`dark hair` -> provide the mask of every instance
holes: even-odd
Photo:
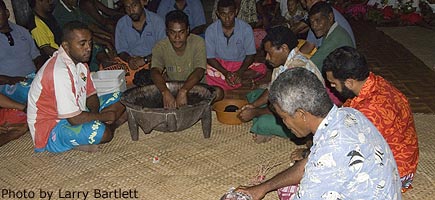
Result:
[[[233,0],[219,0],[217,6],[217,8],[224,8],[234,6],[232,7],[237,8],[236,5],[235,1]]]
[[[34,8],[36,4],[36,0],[28,0],[29,6],[32,8]]]
[[[356,50],[354,47],[345,46],[336,49],[328,55],[324,61],[323,66],[323,70],[322,68],[324,74],[329,71],[333,73],[334,78],[339,79],[337,80],[344,81],[350,78],[360,81],[365,80],[369,75],[369,71],[367,63],[365,57]]]
[[[273,27],[267,31],[267,35],[265,37],[262,41],[262,45],[267,42],[271,42],[272,46],[278,48],[282,46],[280,45],[286,44],[290,50],[291,50],[297,46],[298,42],[296,35],[288,28],[283,26],[275,26],[277,27]]]
[[[71,33],[75,30],[87,30],[92,33],[92,32],[88,27],[87,25],[81,22],[77,21],[72,21],[65,24],[62,30],[62,42],[67,41],[71,39]]]
[[[309,11],[309,16],[316,15],[314,14],[321,13],[321,15],[327,17],[331,14],[333,13],[333,11],[332,6],[328,3],[322,1],[313,5]]]
[[[169,23],[172,22],[172,23],[175,22],[182,24],[185,24],[188,29],[189,27],[189,22],[188,17],[183,11],[179,10],[173,10],[166,14],[165,21],[166,27],[168,28]]]
[[[0,9],[8,10],[3,0],[0,0]]]
[[[333,105],[332,101],[329,97],[323,84],[313,72],[301,67],[294,67],[287,70],[279,75],[270,88],[269,97],[270,102],[277,105],[285,112],[292,117],[299,108],[315,116],[322,117],[326,117]]]

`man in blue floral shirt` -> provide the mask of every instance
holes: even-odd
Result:
[[[401,199],[401,183],[393,155],[388,145],[374,125],[360,112],[352,108],[339,108],[332,104],[323,85],[313,73],[303,68],[292,68],[282,73],[271,86],[269,100],[277,113],[282,119],[285,125],[298,137],[304,137],[314,132],[313,143],[309,157],[297,162],[291,167],[259,185],[246,188],[242,188],[238,190],[250,194],[254,200],[263,198],[267,192],[290,185],[300,184],[295,196],[281,198],[284,199]]]

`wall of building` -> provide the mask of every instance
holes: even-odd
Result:
[[[11,0],[11,3],[14,11],[15,19],[16,24],[23,26],[27,25],[27,22],[32,12],[32,11],[29,5],[28,0]]]

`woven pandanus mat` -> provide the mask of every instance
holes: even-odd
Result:
[[[267,172],[267,178],[282,170],[288,165],[290,153],[297,145],[285,139],[274,138],[269,143],[257,144],[253,142],[249,130],[251,123],[233,126],[220,124],[213,113],[212,133],[211,138],[204,140],[200,121],[189,129],[180,132],[166,133],[154,131],[150,134],[146,135],[141,132],[139,141],[132,141],[127,124],[125,124],[118,129],[112,142],[102,145],[102,149],[95,153],[89,153],[77,151],[71,151],[60,154],[44,153],[34,153],[30,133],[0,148],[0,189],[9,189],[13,192],[24,191],[33,191],[38,198],[41,190],[53,192],[53,196],[58,199],[60,194],[65,198],[66,192],[79,191],[89,192],[87,200],[98,197],[98,192],[120,190],[133,194],[136,189],[138,199],[168,199],[218,199],[231,187],[251,183],[261,166],[265,168],[283,163]],[[276,199],[276,193],[268,195],[267,199]],[[159,163],[152,163],[155,156],[159,159]],[[97,189],[97,197],[93,194]]]
[[[120,127],[117,131],[114,139],[111,143],[103,145],[99,152],[91,153],[72,151],[60,154],[42,153],[33,153],[32,141],[29,134],[0,148],[0,190],[6,190],[11,195],[17,195],[24,194],[24,190],[29,194],[35,194],[34,199],[39,199],[48,192],[52,192],[52,199],[84,199],[83,193],[77,196],[78,192],[87,192],[87,199],[94,199],[111,195],[109,199],[119,198],[122,192],[129,197],[152,200],[156,199],[169,200],[175,199],[210,200],[217,199],[231,187],[251,183],[257,174],[259,169],[279,165],[266,172],[267,179],[288,166],[290,152],[298,146],[284,139],[274,138],[270,142],[262,144],[254,144],[249,133],[250,123],[234,126],[224,125],[218,122],[213,114],[212,136],[208,139],[203,139],[200,121],[190,129],[184,131],[171,133],[153,132],[147,136],[141,133],[139,141],[131,141],[127,124]],[[416,114],[415,118],[420,144],[420,162],[418,173],[415,178],[414,189],[404,194],[404,199],[433,199],[435,162],[434,150],[435,136],[435,115],[428,115]],[[270,200],[277,199],[276,193],[272,192],[267,195],[265,199]],[[154,157],[158,157],[159,163],[153,163]],[[11,197],[3,196],[3,200]]]
[[[435,199],[435,115],[431,114],[414,114],[414,118],[418,136],[419,144],[419,163],[416,176],[413,185],[413,189],[403,194],[403,199],[413,199],[417,200],[424,199],[430,200]]]

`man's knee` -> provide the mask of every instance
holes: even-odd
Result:
[[[116,113],[116,117],[119,118],[124,113],[126,108],[125,107],[122,103],[118,102],[115,103],[103,109],[102,111],[112,111]]]
[[[213,87],[215,90],[216,97],[215,98],[214,102],[216,102],[222,100],[224,97],[224,93],[223,89],[217,86],[213,86]]]
[[[106,127],[100,142],[100,144],[106,143],[110,142],[113,138],[113,131],[111,130],[110,129],[108,125],[106,125]]]

